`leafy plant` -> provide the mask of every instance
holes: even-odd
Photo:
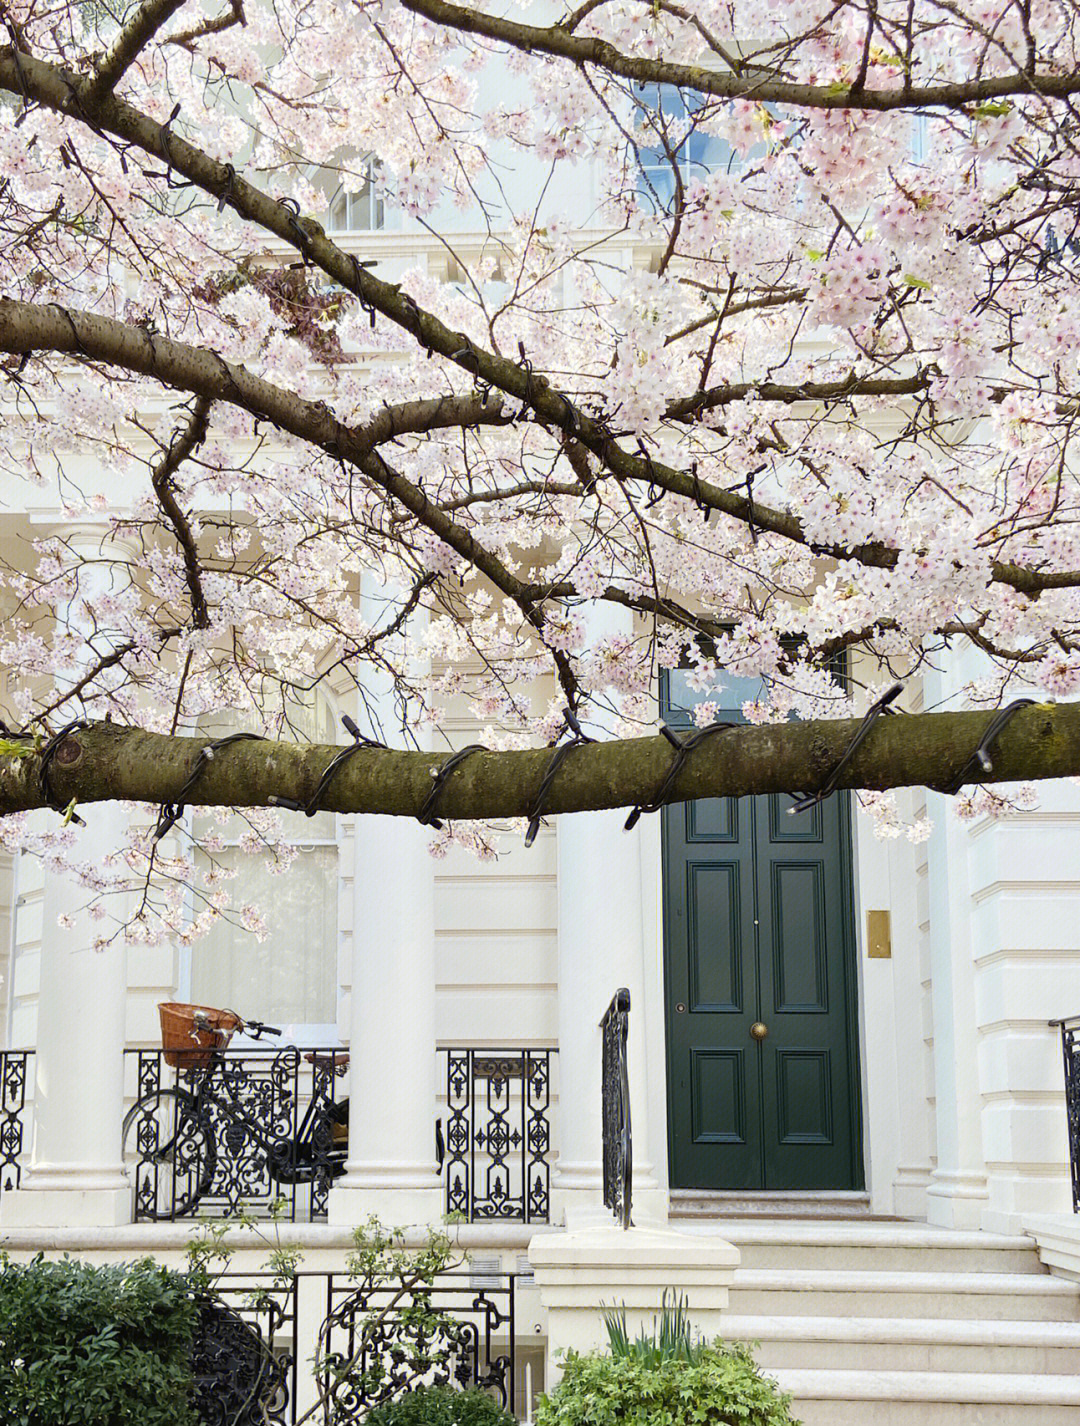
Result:
[[[790,1398],[782,1394],[774,1382],[760,1373],[747,1347],[718,1343],[695,1343],[691,1359],[679,1354],[651,1361],[631,1343],[628,1354],[617,1356],[601,1352],[567,1353],[562,1379],[551,1394],[541,1397],[536,1409],[535,1426],[798,1426],[789,1409]]]
[[[472,1328],[431,1301],[437,1278],[461,1265],[465,1259],[446,1232],[432,1229],[421,1247],[407,1247],[401,1230],[385,1228],[372,1217],[353,1231],[353,1248],[345,1260],[353,1291],[341,1299],[322,1326],[314,1359],[316,1377],[325,1383],[318,1402],[300,1417],[296,1426],[304,1426],[311,1420],[348,1423],[355,1419],[355,1401],[362,1401],[375,1410],[425,1390],[445,1387],[458,1395],[451,1383],[461,1380],[473,1346]],[[495,1426],[486,1419],[476,1426]]]
[[[186,1278],[147,1259],[135,1263],[98,1266],[69,1260],[47,1261],[40,1255],[27,1264],[16,1264],[0,1256],[0,1398],[5,1426],[185,1426],[197,1426],[191,1402],[194,1383],[190,1363],[191,1344],[198,1317],[197,1306]]]
[[[634,1340],[629,1339],[624,1306],[605,1308],[602,1315],[609,1340],[611,1354],[614,1359],[633,1359],[647,1366],[655,1368],[671,1361],[697,1362],[708,1348],[706,1343],[694,1338],[689,1320],[686,1296],[672,1293],[669,1301],[669,1290],[664,1290],[659,1320],[654,1316],[651,1334],[642,1330]]]
[[[371,1410],[365,1419],[365,1426],[513,1426],[514,1418],[492,1396],[478,1389],[459,1390],[446,1386],[421,1386]]]

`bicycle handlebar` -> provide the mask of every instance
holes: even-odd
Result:
[[[255,1039],[260,1038],[263,1034],[279,1036],[283,1033],[281,1029],[256,1020],[249,1020],[244,1022],[244,1033]]]

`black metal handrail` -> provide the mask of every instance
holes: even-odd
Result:
[[[1080,1015],[1049,1022],[1050,1027],[1060,1029],[1063,1057],[1065,1097],[1070,1160],[1070,1170],[1073,1211],[1080,1212]]]
[[[624,1229],[631,1227],[632,1135],[627,1050],[630,1004],[630,991],[621,987],[615,994],[601,1022],[602,1038],[602,1116],[603,1138],[603,1183],[604,1203]]]

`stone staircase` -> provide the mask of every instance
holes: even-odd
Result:
[[[898,1221],[821,1221],[733,1218],[721,1222],[690,1214],[672,1226],[691,1234],[717,1233],[737,1245],[743,1255],[731,1292],[724,1333],[729,1339],[758,1343],[754,1356],[795,1398],[795,1414],[807,1426],[1064,1426],[1080,1426],[1080,1284],[1051,1276],[1042,1266],[1031,1239],[940,1229]]]

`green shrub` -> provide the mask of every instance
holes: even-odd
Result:
[[[24,1265],[0,1259],[0,1391],[4,1426],[184,1426],[197,1426],[191,1403],[193,1383],[189,1357],[199,1311],[186,1278],[148,1260],[133,1263],[98,1266],[70,1260],[46,1261],[39,1257]]]
[[[514,1419],[491,1395],[478,1389],[461,1391],[447,1386],[420,1386],[371,1410],[365,1419],[365,1426],[514,1426]]]
[[[658,1362],[645,1360],[635,1350],[619,1358],[600,1352],[567,1354],[563,1377],[550,1396],[541,1397],[536,1410],[536,1426],[798,1426],[789,1411],[789,1398],[781,1394],[776,1384],[759,1373],[747,1348],[716,1343],[695,1344],[691,1359],[676,1354]]]

